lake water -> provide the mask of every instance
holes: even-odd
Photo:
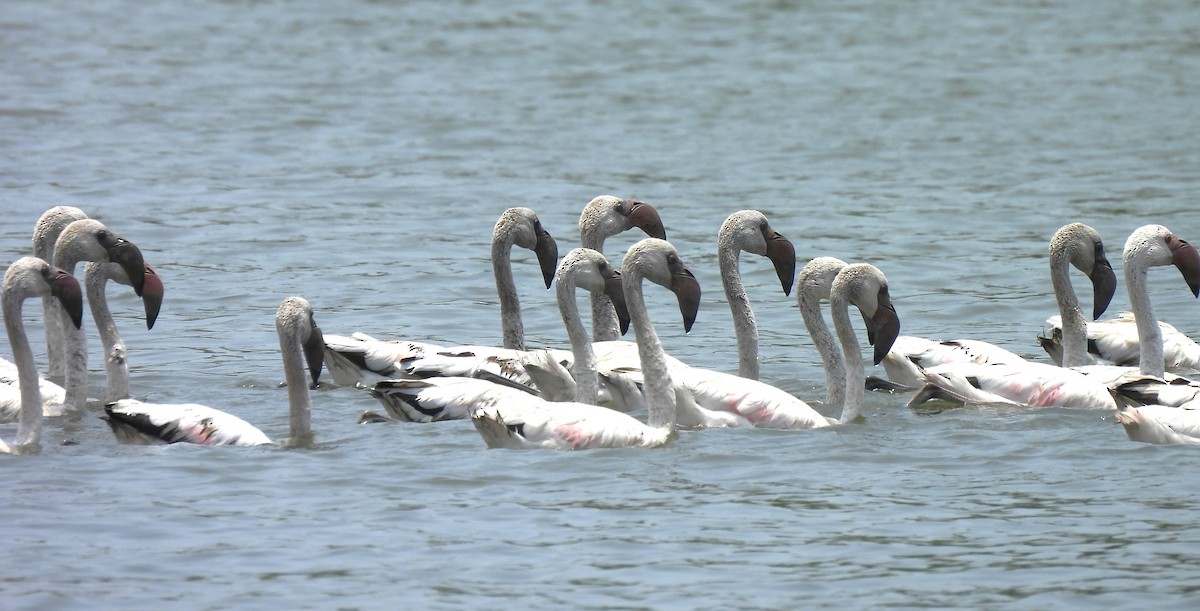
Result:
[[[699,2],[177,2],[8,0],[0,10],[0,247],[8,262],[29,252],[33,222],[52,204],[76,205],[140,245],[168,287],[163,314],[148,333],[131,290],[108,291],[130,355],[134,396],[160,402],[201,402],[239,414],[275,438],[286,435],[286,399],[272,316],[284,296],[305,295],[324,331],[454,343],[501,342],[488,245],[494,220],[508,206],[532,206],[565,253],[576,242],[578,212],[593,196],[608,193],[650,201],[706,292],[696,327],[684,335],[671,296],[650,289],[650,309],[669,352],[692,364],[735,372],[733,332],[716,269],[716,228],[735,209],[758,208],[794,243],[801,263],[821,254],[874,263],[886,272],[905,333],[933,337],[975,337],[1042,359],[1035,338],[1054,309],[1048,283],[1046,242],[1059,225],[1080,220],[1100,230],[1119,273],[1121,245],[1134,228],[1153,221],[1200,241],[1200,7],[1190,2],[743,1]],[[908,410],[904,395],[868,394],[865,424],[819,431],[687,430],[666,448],[573,453],[488,451],[469,423],[359,426],[354,418],[377,403],[363,392],[331,387],[313,393],[317,445],[310,449],[119,446],[97,415],[47,422],[41,454],[0,459],[6,482],[0,501],[0,596],[3,608],[580,608],[729,609],[842,607],[1193,608],[1200,602],[1197,451],[1131,443],[1106,412],[969,408],[930,416]],[[807,399],[823,398],[821,363],[766,260],[746,256],[742,267],[762,332],[762,378]],[[530,252],[513,257],[530,345],[566,345],[565,332]],[[1200,338],[1200,307],[1173,270],[1154,270],[1150,283],[1159,317]],[[46,363],[38,308],[28,303],[24,315],[40,365]],[[90,327],[92,397],[103,391],[99,343]],[[638,235],[611,238],[607,254],[616,261]],[[1122,284],[1110,312],[1129,308]]]

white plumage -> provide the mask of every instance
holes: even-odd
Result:
[[[106,405],[107,422],[120,442],[136,444],[174,443],[183,442],[208,445],[233,445],[246,446],[272,443],[271,439],[257,428],[240,418],[224,411],[197,404],[152,404],[126,398]],[[324,342],[314,321],[310,304],[302,297],[289,297],[282,302],[276,313],[276,323],[288,392],[289,414],[289,445],[311,444],[311,401],[305,370],[307,366],[314,382],[319,378]]]
[[[41,393],[40,377],[22,320],[22,307],[25,300],[35,297],[53,297],[61,303],[61,310],[67,324],[77,329],[82,322],[82,292],[78,282],[65,271],[35,257],[23,257],[10,265],[5,274],[0,292],[0,305],[14,360],[18,383],[19,403],[17,436],[12,446],[0,439],[0,453],[12,453],[37,448],[40,440],[44,403]]]

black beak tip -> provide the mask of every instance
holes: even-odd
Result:
[[[547,289],[551,288],[553,283],[558,264],[558,249],[557,244],[553,237],[548,233],[539,234],[538,242],[535,248],[535,253],[538,259],[543,276],[544,282]]]

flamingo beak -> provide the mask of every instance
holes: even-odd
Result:
[[[83,300],[81,287],[76,279],[64,270],[57,268],[53,268],[53,279],[51,283],[51,295],[59,300],[64,310],[70,317],[76,329],[81,328],[83,309]]]
[[[879,364],[889,352],[900,333],[901,325],[898,315],[890,299],[887,287],[880,287],[876,309],[870,320],[865,320],[868,332],[869,343],[874,346],[873,361],[875,365]]]
[[[161,278],[150,264],[145,264],[144,286],[142,296],[146,318],[147,330],[152,329],[159,313],[163,299],[164,293],[164,287]]]
[[[537,233],[537,240],[534,251],[538,259],[541,270],[543,274],[545,284],[547,289],[551,287],[558,264],[558,247],[553,237],[539,225]]]
[[[796,258],[794,246],[789,240],[777,232],[768,228],[767,251],[766,255],[773,264],[785,294],[789,296],[794,283],[796,263]]]
[[[701,289],[699,283],[691,272],[685,268],[673,274],[670,290],[676,294],[681,313],[683,316],[685,333],[690,331],[696,319],[701,299]]]
[[[618,271],[612,269],[612,275],[606,278],[605,285],[605,294],[609,297],[613,304],[617,314],[620,326],[620,332],[622,336],[627,332],[630,324],[630,317],[627,309],[621,276]]]
[[[1191,290],[1194,296],[1200,296],[1200,256],[1195,247],[1177,236],[1173,235],[1168,240],[1168,245],[1172,253],[1172,262],[1180,271]]]
[[[1100,252],[1093,266],[1092,271],[1089,277],[1093,285],[1094,293],[1094,313],[1093,320],[1097,319],[1105,312],[1115,293],[1117,285],[1117,278],[1108,260]]]
[[[116,263],[123,269],[136,293],[139,297],[143,296],[145,281],[145,264],[142,254],[137,246],[126,239],[117,237],[113,243],[105,245],[109,260]]]
[[[325,344],[323,338],[323,334],[319,326],[310,318],[311,330],[308,338],[303,344],[303,352],[310,371],[310,374],[313,381],[313,388],[316,388],[319,383],[319,379],[323,366],[324,352]]]
[[[629,228],[636,227],[640,228],[650,237],[661,239],[666,239],[665,229],[659,214],[655,208],[649,204],[633,200],[624,200],[620,209],[629,219]]]

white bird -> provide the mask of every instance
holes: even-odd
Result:
[[[686,366],[672,369],[672,376],[691,393],[697,404],[709,410],[729,412],[736,415],[750,425],[761,428],[808,429],[855,421],[860,416],[865,384],[865,374],[856,337],[848,315],[849,304],[855,304],[867,326],[869,342],[874,346],[874,362],[881,360],[899,333],[900,323],[890,297],[886,278],[879,269],[868,264],[854,264],[844,267],[834,278],[830,294],[833,321],[846,363],[846,373],[843,381],[845,397],[840,418],[834,419],[822,415],[802,400],[772,385],[717,371]]]
[[[606,239],[635,227],[640,228],[648,237],[667,239],[659,213],[651,204],[629,199],[623,199],[610,195],[602,195],[594,198],[584,207],[579,220],[580,246],[603,253]],[[611,302],[607,296],[593,294],[591,298],[592,311],[593,341],[618,341],[626,328],[618,325],[618,319]]]
[[[1117,405],[1103,376],[1089,375],[1081,370],[1021,359],[1016,362],[950,362],[918,370],[926,383],[908,403],[912,407],[934,398],[946,399],[961,403],[997,403],[1037,407],[1064,407],[1114,409]],[[1052,238],[1050,246],[1050,275],[1060,315],[1071,322],[1066,330],[1072,341],[1064,343],[1070,363],[1078,362],[1079,344],[1074,338],[1082,337],[1084,317],[1069,278],[1069,267],[1074,266],[1089,276],[1094,288],[1094,316],[1101,314],[1110,301],[1116,285],[1115,276],[1107,260],[1099,234],[1085,224],[1073,223],[1059,229]]]
[[[795,276],[796,258],[794,247],[790,241],[772,228],[764,214],[756,210],[741,210],[730,215],[723,223],[718,234],[718,261],[723,287],[732,315],[738,351],[738,374],[742,377],[755,380],[759,379],[760,365],[758,355],[758,332],[755,318],[741,278],[739,266],[740,253],[744,251],[766,257],[772,262],[785,294],[790,295]]]
[[[369,387],[382,380],[410,377],[401,361],[435,355],[439,353],[468,354],[482,358],[515,356],[514,351],[524,350],[524,334],[519,299],[511,268],[511,249],[514,244],[535,251],[546,287],[551,287],[558,261],[557,245],[554,239],[543,227],[535,212],[528,208],[515,207],[504,210],[494,228],[491,246],[491,257],[494,276],[500,303],[504,348],[485,346],[466,346],[450,347],[420,342],[379,340],[358,332],[350,336],[329,334],[326,338],[326,365],[335,384],[353,387],[358,386]]]
[[[1115,413],[1115,420],[1122,425],[1129,439],[1134,441],[1152,444],[1200,444],[1200,406],[1196,405],[1179,407],[1172,407],[1160,405],[1146,405],[1137,407],[1126,407]]]
[[[140,445],[146,444],[183,442],[208,445],[258,445],[274,443],[262,431],[240,418],[226,412],[199,404],[153,404],[127,399],[105,405],[106,420],[119,442]],[[286,445],[307,445],[312,443],[311,420],[311,400],[305,371],[306,365],[314,384],[319,376],[324,345],[319,327],[315,324],[310,303],[302,297],[287,297],[276,312],[276,324],[287,387],[289,408],[289,435]]]
[[[64,270],[55,267],[40,258],[23,257],[12,264],[5,273],[0,300],[5,325],[19,378],[20,409],[17,435],[12,445],[0,439],[0,453],[13,453],[36,448],[40,442],[43,406],[37,368],[23,323],[21,310],[25,299],[50,296],[62,302],[62,315],[68,318],[72,326],[80,326],[82,318],[82,291],[77,281]]]
[[[1073,223],[1062,227],[1052,236],[1049,248],[1049,265],[1052,288],[1061,316],[1066,316],[1073,326],[1077,324],[1081,334],[1084,321],[1077,297],[1070,282],[1069,267],[1073,265],[1088,276],[1094,286],[1093,318],[1100,316],[1108,307],[1116,288],[1116,277],[1105,255],[1101,238],[1095,230],[1081,223]],[[1022,367],[1032,362],[1008,350],[990,343],[977,340],[963,339],[938,342],[922,338],[905,336],[897,339],[896,346],[883,363],[890,380],[907,387],[919,387],[926,383],[925,370],[948,363],[1015,366]],[[1040,376],[1055,376],[1054,370],[1033,367],[1042,371],[1030,375],[1031,383]],[[1022,393],[1021,384],[1005,383],[1015,393]],[[1017,395],[1011,401],[1002,399],[1009,393],[999,393],[1001,401],[1023,403]],[[967,376],[976,368],[966,366],[961,375]],[[1081,365],[1086,363],[1073,360],[1070,365]],[[1006,371],[1005,378],[1011,378]]]
[[[1124,257],[1125,277],[1139,338],[1139,364],[1142,374],[1163,377],[1165,370],[1164,348],[1161,328],[1155,316],[1146,285],[1149,267],[1156,266],[1174,265],[1180,272],[1194,295],[1200,295],[1200,256],[1194,247],[1162,225],[1146,225],[1133,232],[1126,243]]]
[[[1136,230],[1125,243],[1125,274],[1139,337],[1139,364],[1142,373],[1162,378],[1165,371],[1164,351],[1160,327],[1154,314],[1146,287],[1149,267],[1171,265],[1179,269],[1194,295],[1200,296],[1200,251],[1162,225],[1147,225]],[[1131,440],[1157,444],[1184,443],[1200,443],[1200,400],[1194,399],[1180,406],[1148,405],[1136,407],[1124,407],[1115,415]]]
[[[110,262],[118,264],[139,297],[144,296],[146,285],[146,265],[138,247],[110,230],[102,223],[93,219],[82,219],[71,223],[63,230],[56,242],[54,250],[54,264],[72,274],[79,261]],[[67,325],[64,329],[64,343],[66,348],[65,383],[66,396],[64,406],[67,411],[79,413],[86,407],[87,371],[87,349],[83,331]],[[151,283],[151,291],[158,291],[158,295],[150,299],[161,301],[161,283]],[[104,301],[103,290],[90,292],[89,299]],[[101,314],[108,314],[106,306]]]
[[[521,364],[533,377],[542,396],[553,401],[572,401],[590,404],[600,404],[626,413],[647,407],[638,345],[634,342],[620,341],[590,342],[573,297],[576,286],[587,289],[592,295],[601,292],[608,295],[618,315],[619,325],[622,332],[628,327],[630,320],[625,303],[622,278],[609,264],[602,253],[589,249],[575,249],[564,258],[557,276],[558,303],[571,345],[569,360],[558,350],[536,350],[522,358]],[[675,383],[676,409],[676,425],[684,428],[740,426],[740,420],[731,414],[708,410],[697,405],[689,391]],[[664,353],[669,368],[687,367]],[[558,394],[549,396],[546,389],[559,389]],[[687,312],[691,304],[681,302],[680,307]]]
[[[647,238],[632,246],[624,258],[622,272],[625,298],[637,342],[644,379],[649,414],[647,424],[628,415],[598,406],[579,403],[557,403],[511,400],[482,401],[472,412],[472,420],[488,447],[517,448],[539,448],[573,450],[607,447],[651,447],[665,444],[673,436],[675,427],[675,394],[662,345],[648,316],[642,286],[644,278],[668,288],[677,295],[684,318],[685,330],[689,330],[699,307],[700,288],[695,278],[680,259],[675,248],[663,239]]]
[[[514,244],[534,251],[537,256],[547,290],[551,286],[558,263],[558,252],[556,242],[542,226],[535,212],[531,208],[508,208],[499,218],[494,229],[491,251],[491,257],[501,311],[503,346],[508,349],[525,350],[525,340],[519,300],[512,274],[510,258],[511,249]]]

